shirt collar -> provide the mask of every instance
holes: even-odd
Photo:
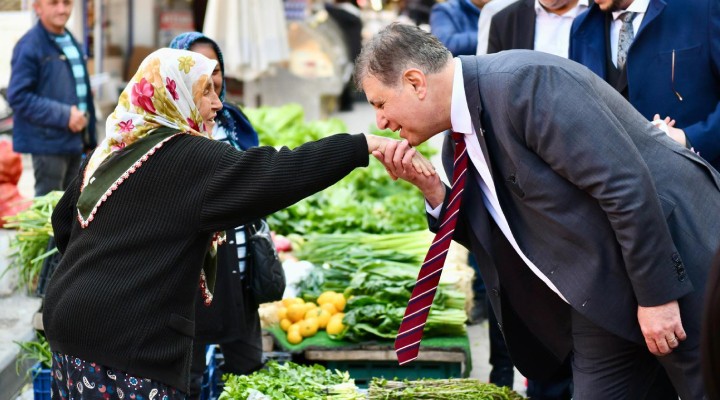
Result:
[[[535,0],[534,8],[535,8],[536,15],[544,14],[549,15],[554,15],[561,18],[569,17],[574,19],[578,15],[587,8],[589,4],[589,0],[579,0],[575,7],[565,12],[564,14],[560,15],[555,14],[548,11],[540,4],[539,0]]]
[[[648,8],[650,0],[634,0],[627,9],[612,12],[613,20],[617,20],[621,14],[627,11],[634,12],[640,14],[644,14]]]
[[[453,81],[453,87],[451,101],[451,123],[453,131],[466,134],[472,134],[473,132],[472,121],[465,94],[463,72],[462,67],[462,63],[459,58],[454,58],[455,67]]]

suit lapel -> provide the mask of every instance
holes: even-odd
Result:
[[[482,112],[482,107],[480,99],[480,91],[478,75],[478,63],[476,57],[472,56],[460,56],[462,64],[465,93],[472,122],[478,140],[485,160],[490,164],[490,159],[485,140],[485,131],[482,126],[480,117]],[[492,178],[493,172],[490,167],[490,173]]]
[[[605,14],[601,12],[596,4],[591,3],[590,9],[578,16],[578,27],[573,34],[577,39],[577,43],[573,45],[579,53],[581,51],[585,59],[582,63],[592,70],[603,79],[607,81],[606,57],[605,57],[607,46],[609,46],[609,38],[606,34],[605,27]]]
[[[535,30],[536,16],[534,8],[534,0],[526,0],[521,8],[518,17],[519,24],[516,27],[518,34],[518,41],[514,48],[521,49],[533,50],[534,46]]]
[[[637,33],[636,33],[634,41],[641,35],[647,25],[651,23],[654,19],[658,17],[666,5],[666,2],[662,0],[651,0],[649,4],[640,26]],[[630,49],[632,51],[632,45]]]

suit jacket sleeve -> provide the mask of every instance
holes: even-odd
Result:
[[[720,158],[720,104],[716,104],[714,111],[708,116],[706,120],[684,127],[677,127],[684,130],[691,144],[697,148],[703,149],[700,155],[707,160],[714,160]],[[707,42],[709,46],[711,66],[716,82],[720,81],[720,2],[716,1],[709,1],[710,27]]]
[[[505,95],[507,110],[514,134],[521,140],[555,172],[594,198],[606,214],[622,253],[626,269],[639,305],[652,306],[663,304],[683,296],[691,289],[690,285],[678,285],[678,281],[667,273],[672,255],[677,252],[665,220],[650,171],[621,124],[605,103],[598,101],[609,93],[596,86],[604,83],[577,70],[548,65],[543,68],[529,66],[519,67],[509,79]],[[623,101],[618,95],[616,101]],[[609,243],[609,250],[615,246]]]

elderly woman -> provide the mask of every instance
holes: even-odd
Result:
[[[243,152],[207,137],[222,106],[210,77],[217,63],[197,53],[163,48],[148,56],[119,98],[119,104],[106,123],[107,137],[83,166],[80,173],[59,202],[52,216],[55,239],[63,256],[46,291],[43,321],[52,352],[52,398],[95,397],[143,398],[147,399],[182,398],[187,394],[194,328],[194,300],[199,285],[205,303],[212,302],[217,245],[223,241],[221,232],[281,209],[338,181],[355,168],[367,165],[369,152],[383,151],[389,139],[368,135],[339,134],[289,150],[258,146]],[[416,155],[415,166],[426,173],[434,173],[427,162]]]

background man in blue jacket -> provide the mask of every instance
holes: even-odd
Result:
[[[716,0],[698,0],[691,2],[676,0],[596,0],[586,13],[575,19],[571,33],[570,59],[582,63],[620,91],[641,114],[652,120],[657,113],[661,117],[669,116],[676,121],[675,128],[670,128],[670,135],[681,143],[685,141],[716,168],[720,168],[720,3]],[[618,48],[623,36],[627,37],[626,52],[618,66]],[[630,34],[622,34],[623,16],[626,12],[631,13],[628,28],[632,28]]]
[[[464,55],[474,55],[477,49],[478,35],[478,21],[481,8],[490,0],[449,0],[445,2],[436,4],[432,8],[430,16],[430,21],[431,33],[437,37],[451,52],[453,56]]]
[[[72,9],[72,0],[34,0],[33,7],[40,21],[18,41],[14,49],[11,64],[12,69],[8,92],[8,100],[14,112],[13,145],[15,152],[32,154],[35,182],[35,196],[41,196],[53,190],[64,190],[76,175],[84,152],[96,147],[95,126],[95,115],[88,73],[81,49],[76,41],[65,27]]]

